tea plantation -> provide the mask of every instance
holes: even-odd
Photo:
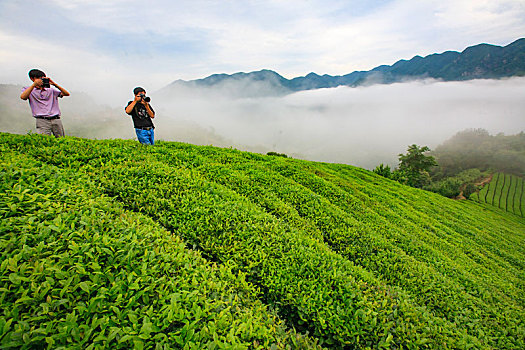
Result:
[[[84,349],[221,349],[402,348],[525,349],[525,221],[522,217],[475,201],[454,201],[436,194],[407,187],[353,166],[312,162],[166,141],[149,148],[128,140],[87,140],[68,137],[59,139],[37,135],[14,135],[0,133],[0,348],[45,349],[69,348]]]
[[[486,185],[478,192],[471,195],[470,199],[483,203],[487,203],[499,208],[523,217],[525,217],[525,180],[521,177],[509,174],[501,173],[495,173],[491,182]]]

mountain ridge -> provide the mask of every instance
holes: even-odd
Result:
[[[270,88],[259,92],[263,95],[281,95],[300,91],[343,86],[355,87],[370,84],[386,84],[404,81],[431,78],[446,81],[460,81],[476,79],[496,79],[514,76],[525,76],[525,38],[520,38],[505,46],[500,46],[484,43],[468,47],[461,52],[455,51],[448,51],[428,55],[424,57],[417,55],[408,60],[402,59],[391,65],[380,65],[368,71],[356,71],[343,75],[322,75],[312,72],[304,76],[288,79],[273,70],[265,69],[246,73],[242,72],[231,74],[220,73],[211,75],[205,78],[187,81],[178,79],[161,90],[167,91],[179,87],[206,89],[221,87],[225,84],[234,85],[242,82],[241,86],[235,90],[242,95],[258,94],[258,89],[246,91],[246,83],[252,82],[263,83]]]

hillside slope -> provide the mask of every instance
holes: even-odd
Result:
[[[112,140],[98,141],[69,138],[57,139],[35,135],[1,135],[0,144],[2,154],[1,215],[0,327],[2,347],[86,344],[128,348],[133,344],[153,349],[157,344],[191,348],[256,348],[367,347],[412,348],[523,348],[525,332],[525,221],[521,217],[484,205],[468,201],[459,202],[392,182],[368,171],[346,165],[309,162],[224,149],[163,142],[149,148],[132,141]]]

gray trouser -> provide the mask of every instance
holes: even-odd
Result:
[[[47,120],[49,119],[36,118],[36,131],[38,134],[49,135],[53,135],[56,137],[61,137],[65,136],[64,129],[62,124],[61,119],[57,119]]]

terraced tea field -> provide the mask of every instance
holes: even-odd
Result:
[[[515,214],[525,218],[525,180],[521,177],[509,174],[500,173],[496,173],[490,183],[486,185],[478,192],[471,195],[470,199],[474,200],[481,203],[486,203]]]
[[[187,349],[354,348],[460,348],[513,349],[525,347],[525,222],[522,217],[471,201],[456,201],[399,184],[353,166],[313,162],[165,141],[148,148],[133,141],[115,140],[96,141],[71,138],[56,139],[42,136],[1,134],[0,237],[1,254],[0,273],[0,348],[183,348]]]

